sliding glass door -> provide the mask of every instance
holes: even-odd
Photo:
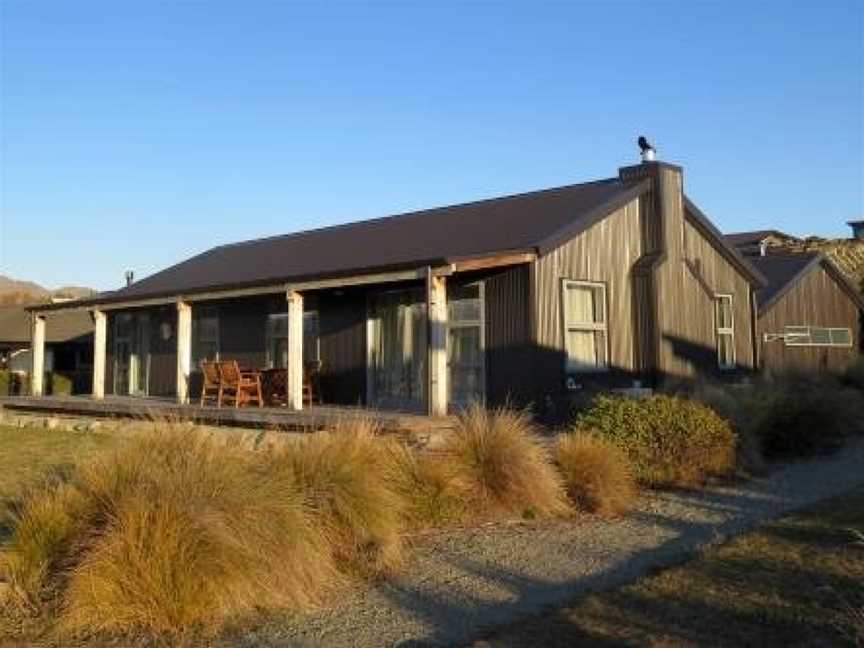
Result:
[[[465,407],[475,402],[482,402],[485,397],[485,387],[483,289],[482,282],[470,285],[451,288],[448,295],[448,337],[447,341],[449,398],[451,408],[457,409]]]
[[[425,298],[423,289],[411,289],[384,293],[374,296],[371,301],[368,331],[369,337],[369,392],[371,405],[385,409],[422,410],[425,406],[427,351],[427,330]]]
[[[118,313],[114,319],[114,341],[112,347],[114,362],[113,370],[114,382],[114,394],[121,395],[144,396],[148,394],[151,355],[150,350],[151,331],[149,314],[145,313]]]

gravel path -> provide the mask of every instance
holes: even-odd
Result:
[[[604,521],[589,516],[578,522],[509,525],[445,532],[424,539],[413,549],[411,566],[401,577],[367,590],[349,593],[338,605],[299,618],[290,624],[246,636],[238,643],[257,646],[436,646],[464,642],[487,629],[570,602],[587,592],[611,588],[632,581],[654,568],[678,562],[700,548],[749,529],[760,522],[864,484],[864,439],[836,455],[814,461],[781,465],[768,477],[692,493],[673,492],[644,495],[633,512],[619,521]]]

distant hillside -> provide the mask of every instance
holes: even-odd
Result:
[[[95,290],[89,288],[72,286],[62,287],[55,290],[49,290],[33,282],[13,279],[6,276],[0,275],[0,305],[28,305],[48,302],[54,299],[78,299],[88,297],[96,294]]]

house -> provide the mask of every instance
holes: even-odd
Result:
[[[45,338],[43,369],[47,375],[59,374],[67,378],[74,393],[85,393],[91,390],[93,347],[93,323],[88,311],[73,310],[68,312],[60,312],[52,317],[52,325]],[[31,339],[31,316],[24,306],[0,307],[0,370],[5,370],[18,377],[15,383],[22,384],[31,369],[32,359],[30,347]]]
[[[733,233],[725,235],[728,242],[746,256],[760,256],[766,253],[767,250],[773,247],[781,247],[790,243],[795,243],[800,239],[777,230],[757,230],[755,231]]]
[[[859,220],[855,221],[848,221],[847,223],[852,229],[852,238],[858,240],[864,241],[864,220]]]
[[[793,371],[843,371],[861,352],[861,318],[864,311],[864,298],[828,258],[820,253],[769,253],[750,260],[768,281],[768,285],[757,292],[757,311],[759,340],[758,363],[761,368],[773,373]]]
[[[248,367],[287,367],[287,402],[301,410],[304,365],[318,363],[323,402],[442,415],[470,402],[533,404],[540,413],[561,412],[573,395],[587,390],[646,386],[709,375],[733,377],[754,368],[754,296],[765,280],[683,192],[683,169],[663,162],[643,161],[606,179],[216,247],[119,290],[89,300],[34,308],[34,341],[38,347],[57,313],[74,309],[92,310],[95,321],[94,398],[112,394],[173,397],[184,403],[197,396],[196,370],[204,359],[233,359]]]

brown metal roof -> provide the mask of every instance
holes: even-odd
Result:
[[[857,290],[834,265],[827,257],[820,253],[769,253],[764,256],[752,257],[748,260],[768,279],[768,285],[757,292],[757,302],[760,315],[768,310],[799,281],[817,266],[821,265],[849,296],[859,309],[864,309],[864,299]]]
[[[735,247],[746,247],[756,245],[770,236],[788,239],[796,238],[778,230],[755,230],[755,231],[732,233],[724,235],[728,242]]]
[[[49,315],[46,330],[46,343],[57,343],[69,341],[91,334],[94,328],[90,314],[84,311],[68,311]],[[25,307],[20,306],[0,307],[0,343],[19,344],[30,344],[30,316]]]
[[[219,246],[141,280],[129,287],[101,295],[92,302],[131,300],[208,290],[251,286],[446,263],[487,255],[535,250],[563,230],[588,226],[613,209],[619,201],[647,188],[646,183],[626,184],[616,178],[461,204],[331,227]]]

